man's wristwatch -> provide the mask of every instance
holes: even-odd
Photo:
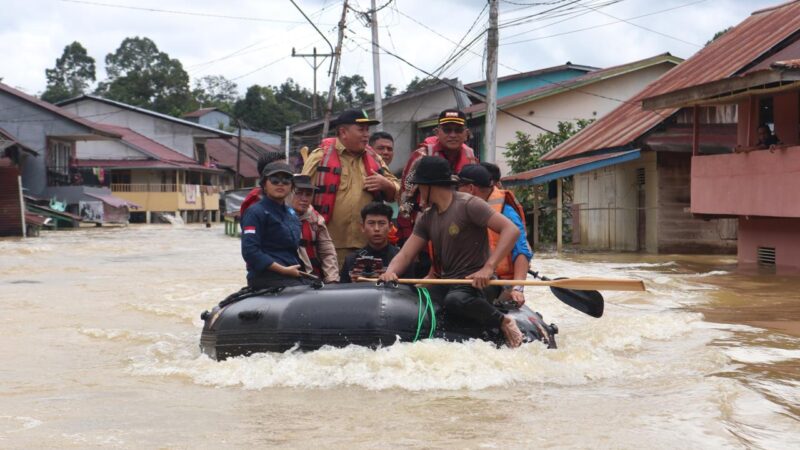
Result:
[[[513,289],[513,291],[519,292],[523,293],[524,291],[524,286],[514,286]]]

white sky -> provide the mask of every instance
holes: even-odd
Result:
[[[303,58],[290,58],[293,46],[300,53],[309,53],[314,45],[321,54],[329,51],[327,45],[288,0],[0,0],[0,76],[3,82],[34,95],[42,92],[46,84],[44,69],[52,67],[66,45],[77,39],[97,62],[98,80],[105,79],[104,57],[115,50],[126,36],[147,36],[155,42],[159,49],[180,60],[193,79],[208,75],[222,75],[237,82],[240,95],[252,84],[275,85],[290,77],[310,90],[313,72]],[[538,16],[531,21],[500,29],[499,72],[501,76],[566,63],[608,67],[667,52],[687,59],[718,31],[742,21],[754,10],[778,4],[781,0],[625,0],[603,7],[610,0],[581,0],[567,16],[542,19]],[[395,0],[379,13],[380,45],[387,50],[430,72],[439,67],[448,57],[487,3],[483,0]],[[372,57],[368,47],[372,32],[350,11],[340,73],[347,75],[359,73],[372,85]],[[336,41],[336,23],[340,17],[342,0],[296,0],[334,45]],[[500,2],[500,23],[537,13],[559,6],[569,5],[574,0],[512,0]],[[473,51],[456,60],[443,76],[460,78],[464,83],[484,79],[482,59],[485,39],[479,39]],[[381,54],[382,85],[390,83],[402,89],[415,76],[425,75],[387,54]],[[318,71],[318,90],[328,91],[327,63]],[[488,9],[465,42],[469,42],[488,22]],[[369,9],[369,0],[351,0],[351,6],[362,11]],[[102,6],[109,5],[177,11],[181,14]],[[529,6],[536,2],[557,4]],[[376,0],[379,7],[388,0]],[[203,15],[235,16],[228,18]]]

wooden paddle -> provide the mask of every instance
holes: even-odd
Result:
[[[568,278],[570,279],[546,280],[490,280],[488,285],[513,286],[519,285],[528,286],[545,286],[565,289],[590,291],[595,290],[628,291],[646,291],[644,284],[642,280],[597,278]],[[468,279],[398,279],[396,283],[403,284],[446,285],[453,285],[470,284],[473,282]],[[359,277],[357,281],[377,282],[378,278],[369,278]]]

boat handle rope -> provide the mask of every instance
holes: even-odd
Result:
[[[436,326],[436,319],[434,306],[427,288],[417,287],[419,303],[418,312],[418,321],[416,333],[413,342],[418,341],[421,330],[429,310],[431,315],[430,320],[431,325],[428,337],[429,339],[433,337]],[[423,308],[423,296],[425,300],[425,304]]]

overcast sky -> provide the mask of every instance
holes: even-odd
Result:
[[[153,40],[159,49],[180,60],[193,79],[208,75],[222,75],[236,82],[242,95],[251,84],[275,85],[290,77],[309,89],[312,85],[312,71],[305,59],[290,57],[293,46],[300,53],[310,53],[314,45],[321,54],[330,51],[324,40],[288,0],[0,0],[0,76],[3,82],[32,94],[42,93],[46,84],[45,69],[53,66],[67,44],[78,40],[97,61],[98,80],[105,79],[104,57],[115,50],[125,37],[145,36]],[[511,0],[500,2],[500,76],[566,63],[603,67],[616,65],[666,52],[687,59],[718,31],[743,21],[752,11],[780,3],[775,0],[580,0]],[[466,45],[487,26],[488,11],[485,0],[394,0],[378,13],[380,46],[430,73],[445,63],[463,37]],[[369,48],[371,32],[353,11],[348,11],[341,74],[361,74],[372,86],[372,58]],[[342,0],[295,0],[335,46],[337,23],[341,14]],[[445,69],[442,76],[457,77],[466,83],[483,79],[485,71],[482,62],[485,34]],[[384,52],[380,60],[382,83],[404,88],[411,79],[425,74]],[[319,71],[318,90],[328,90],[327,62]],[[363,11],[370,7],[370,0],[350,0],[352,8]],[[466,34],[473,22],[476,28]],[[377,0],[378,7],[388,0]]]

